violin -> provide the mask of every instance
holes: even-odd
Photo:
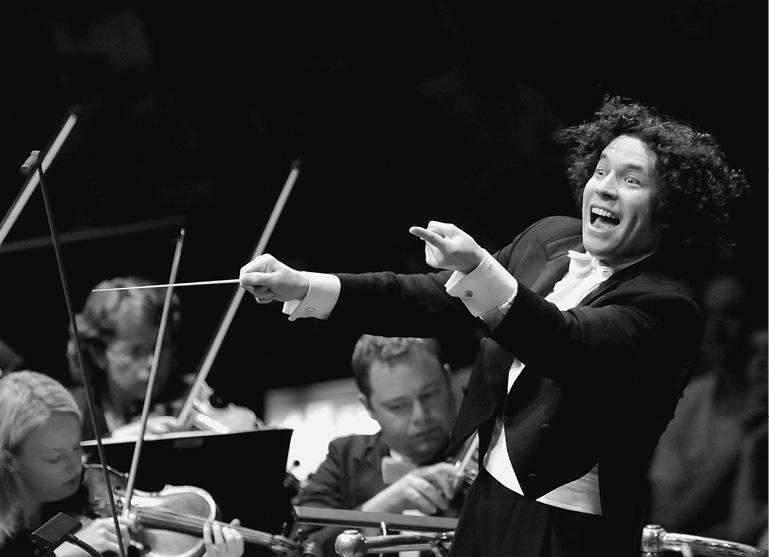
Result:
[[[192,486],[166,486],[156,493],[134,490],[130,501],[128,517],[132,519],[138,528],[131,535],[131,546],[137,549],[143,557],[201,557],[204,553],[203,529],[206,522],[214,522],[237,530],[242,536],[245,543],[270,549],[274,555],[286,557],[323,557],[318,548],[313,544],[304,545],[279,535],[274,535],[255,530],[227,524],[216,521],[217,507],[213,497],[205,490]],[[84,464],[82,482],[88,492],[88,508],[91,513],[103,518],[111,516],[111,508],[102,466],[98,464]],[[127,474],[119,472],[107,466],[116,510],[121,513],[125,508],[126,498],[125,494]]]
[[[146,426],[146,432],[155,435],[160,435],[173,432],[198,430],[225,433],[258,429],[264,425],[254,412],[247,407],[239,406],[227,402],[212,389],[206,382],[202,382],[191,401],[191,409],[186,418],[169,415],[149,415]],[[138,420],[116,427],[110,433],[111,437],[136,437],[139,433],[141,424]]]
[[[246,291],[238,286],[234,292],[214,336],[202,361],[189,395],[177,418],[180,424],[223,433],[239,429],[258,428],[263,425],[250,410],[232,405],[225,408],[211,404],[213,391],[208,387],[205,381],[214,360]],[[267,244],[295,182],[298,177],[301,160],[297,159],[292,164],[292,168],[254,250],[251,256],[251,260],[264,253]]]
[[[221,433],[251,429],[258,429],[264,425],[249,408],[226,404],[215,396],[213,390],[206,384],[206,379],[240,303],[245,295],[245,289],[237,287],[234,292],[212,340],[202,360],[194,381],[177,416],[173,417],[154,417],[149,427],[152,433],[166,433],[172,431],[185,431],[196,429]],[[295,160],[292,164],[292,168],[250,259],[254,258],[264,253],[265,248],[299,173],[300,160]],[[167,285],[144,286],[168,288],[167,295],[170,299],[171,288],[174,284],[184,233],[177,239],[177,248],[171,274],[172,278]],[[133,435],[144,431],[145,424],[130,424],[112,432],[112,436]],[[163,339],[162,328],[158,338]],[[216,282],[232,282],[228,280]]]
[[[162,316],[135,450],[130,474],[124,474],[99,466],[83,466],[83,484],[88,490],[90,513],[103,516],[107,507],[116,527],[119,531],[118,508],[138,526],[138,534],[133,534],[132,546],[140,549],[141,554],[150,557],[199,557],[205,552],[205,544],[202,538],[205,524],[215,520],[217,508],[210,494],[198,488],[167,486],[159,492],[143,492],[133,489],[146,425],[157,366],[160,343],[164,333],[172,289],[168,288]],[[71,299],[44,177],[44,168],[52,159],[67,134],[61,134],[47,150],[41,162],[38,151],[34,151],[22,168],[22,172],[30,178],[28,192],[34,187],[33,180],[37,178],[42,193],[71,328],[74,334],[77,360],[81,371],[89,408],[95,408],[92,381],[85,366],[73,304]],[[320,550],[311,543],[304,547],[283,537],[219,523],[223,526],[235,528],[241,535],[245,543],[260,545],[269,548],[276,555],[293,557],[317,557],[322,557]],[[180,425],[187,424],[210,366],[244,291],[238,288],[177,420]],[[298,173],[298,161],[296,161],[258,245],[254,257],[262,252]],[[175,282],[184,231],[178,240],[171,273],[170,286]],[[97,447],[102,462],[107,465],[95,415],[91,412]],[[6,233],[9,227],[4,220],[0,225],[1,232]],[[64,127],[68,131],[75,122],[70,117]],[[22,206],[21,195],[12,209]],[[125,557],[123,547],[119,542],[120,556]],[[116,476],[116,486],[112,487],[111,476]],[[102,479],[92,472],[100,469]]]
[[[197,428],[206,431],[214,431],[221,433],[257,429],[264,425],[249,408],[227,403],[210,388],[207,383],[203,381],[193,401],[194,412],[188,420]]]

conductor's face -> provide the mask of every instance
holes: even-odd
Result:
[[[656,155],[637,138],[625,136],[615,138],[604,150],[593,174],[583,191],[582,224],[583,240],[586,250],[592,255],[616,269],[638,257],[650,253],[660,246],[663,228],[657,208],[658,185],[655,179]]]
[[[379,423],[384,437],[392,449],[416,464],[421,465],[439,456],[448,444],[450,431],[456,420],[456,404],[447,373],[443,366],[434,355],[422,350],[416,350],[390,363],[375,362],[370,371],[371,395],[369,401],[364,401],[371,417]]]

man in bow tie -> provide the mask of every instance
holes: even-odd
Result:
[[[335,439],[329,445],[327,456],[303,487],[298,498],[298,505],[383,513],[416,512],[427,515],[457,517],[465,484],[463,474],[456,465],[459,455],[447,462],[444,456],[457,415],[457,407],[452,386],[451,371],[444,359],[442,347],[436,338],[386,337],[362,334],[353,349],[352,370],[359,392],[359,398],[371,417],[381,426],[376,434],[354,434]],[[334,544],[343,527],[328,526],[319,529],[303,528],[308,541],[316,544],[327,557],[335,557]]]
[[[330,327],[350,327],[381,335],[441,336],[444,332],[481,326],[485,335],[475,363],[448,450],[453,450],[478,430],[482,465],[462,510],[451,548],[452,557],[498,556],[535,557],[631,556],[640,554],[640,537],[647,514],[647,469],[654,448],[673,413],[702,338],[703,317],[690,282],[698,248],[720,241],[731,200],[749,190],[742,173],[729,167],[713,137],[631,101],[608,97],[591,121],[562,130],[557,137],[569,148],[568,175],[581,209],[581,219],[562,216],[544,218],[530,226],[499,252],[491,255],[456,225],[434,221],[409,231],[424,242],[427,263],[440,271],[426,274],[319,274],[296,271],[266,253],[241,268],[240,283],[261,303],[281,301],[290,320],[311,315]]]

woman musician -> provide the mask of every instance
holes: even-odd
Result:
[[[94,383],[99,437],[116,436],[136,436],[149,382],[166,296],[165,288],[136,288],[154,284],[140,277],[127,276],[101,281],[89,295],[82,310],[76,318],[83,363]],[[177,351],[181,319],[180,298],[174,293],[170,299],[166,326],[156,373],[149,419],[146,426],[147,433],[162,434],[179,428],[177,418],[188,397],[193,396],[200,406],[196,407],[210,418],[201,425],[220,432],[258,428],[261,422],[250,409],[242,406],[213,404],[213,391],[204,383],[195,390],[196,374],[183,372],[180,356]],[[85,417],[83,425],[83,439],[95,438],[84,389],[74,336],[71,327],[67,351],[71,377],[77,386],[71,390]],[[185,422],[184,429],[193,428]]]
[[[105,292],[91,292],[76,319],[83,359],[93,383],[100,437],[109,436],[139,419],[146,393],[166,295],[164,289],[131,289]],[[153,418],[147,425],[148,433],[165,433],[181,405],[194,376],[182,373],[176,352],[181,318],[179,297],[175,293],[171,299],[167,323],[156,374],[151,413]],[[73,331],[70,331],[67,353],[72,381],[79,385],[71,390],[85,418],[83,422],[83,439],[95,439],[86,399]],[[139,277],[127,276],[101,281],[95,288],[122,288],[152,284]],[[168,423],[162,421],[167,417]]]
[[[42,373],[24,370],[0,375],[0,557],[23,557],[37,555],[36,548],[29,539],[30,534],[60,512],[68,514],[84,525],[76,534],[80,540],[97,551],[120,553],[113,517],[99,518],[89,509],[87,488],[82,484],[83,470],[80,447],[82,414],[71,393],[56,380]],[[212,521],[203,527],[203,539],[207,557],[238,557],[244,553],[244,539],[237,530]],[[119,517],[123,548],[129,548],[136,526],[131,519]],[[76,545],[65,543],[56,549],[56,556],[87,556],[87,552]]]

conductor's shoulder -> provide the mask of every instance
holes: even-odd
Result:
[[[542,241],[547,243],[551,241],[571,236],[576,236],[581,235],[582,229],[582,220],[572,217],[571,216],[549,216],[541,219],[530,226],[526,233],[534,234]]]

